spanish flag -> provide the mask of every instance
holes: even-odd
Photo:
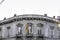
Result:
[[[29,33],[28,24],[26,24],[26,33]]]

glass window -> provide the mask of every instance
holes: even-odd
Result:
[[[42,35],[42,31],[43,25],[42,23],[38,23],[37,25],[38,27],[38,31],[37,29],[38,35]]]
[[[51,30],[51,38],[55,37],[54,36],[54,30]]]
[[[55,36],[54,35],[54,26],[50,26],[51,32],[51,37]]]
[[[8,34],[8,36],[6,37],[10,37],[10,26],[8,26],[7,28]]]
[[[41,35],[42,34],[42,30],[38,30],[38,35]]]
[[[22,34],[22,28],[23,24],[19,23],[17,25],[18,30],[18,34]]]
[[[31,23],[27,23],[26,26],[26,32],[28,33],[32,33],[32,26],[33,24]]]

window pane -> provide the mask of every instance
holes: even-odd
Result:
[[[27,23],[26,26],[26,32],[28,33],[32,33],[32,23]]]
[[[38,30],[38,35],[41,35],[42,34],[42,30]]]
[[[23,24],[19,23],[17,24],[18,34],[22,34],[22,28]]]

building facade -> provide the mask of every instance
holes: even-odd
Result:
[[[57,16],[58,26],[58,36],[60,39],[60,16]]]
[[[14,17],[8,18],[9,19],[4,18],[4,20],[1,20],[0,23],[0,38],[2,38],[4,40],[40,40],[42,37],[42,40],[43,40],[44,37],[53,38],[58,38],[58,32],[57,27],[58,25],[56,21],[55,17],[48,17],[47,14],[41,15],[28,14],[26,15],[21,15],[17,16],[15,13]]]

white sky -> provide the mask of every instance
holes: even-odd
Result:
[[[5,0],[0,6],[0,19],[1,21],[4,17],[8,17],[7,18],[11,17],[15,14],[19,15],[24,14],[38,14],[43,15],[45,13],[49,15],[47,16],[59,16],[60,14],[60,0]]]

